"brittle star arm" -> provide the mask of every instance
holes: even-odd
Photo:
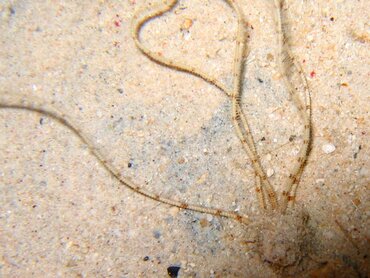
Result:
[[[233,111],[233,117],[237,135],[252,162],[252,165],[256,173],[257,194],[262,194],[265,192],[257,185],[263,183],[268,189],[270,202],[272,207],[276,207],[276,197],[260,163],[260,160],[256,151],[255,144],[246,118],[241,109],[239,101],[240,97],[234,94],[234,90],[229,90],[219,81],[205,72],[192,66],[179,62],[175,62],[152,51],[145,46],[141,41],[140,36],[140,32],[142,28],[146,23],[154,18],[158,17],[171,10],[177,4],[177,0],[171,0],[155,6],[141,10],[134,15],[132,19],[132,37],[139,50],[152,60],[160,64],[177,70],[186,72],[199,77],[207,82],[223,91],[226,95],[234,100]],[[239,46],[241,41],[245,43],[243,24],[243,16],[239,7],[233,1],[229,0],[226,2],[237,12],[238,20],[238,31],[237,46],[235,50],[234,62],[234,71],[238,70],[234,75],[234,79],[241,79],[241,73],[238,68],[242,69],[242,56],[244,48]],[[264,200],[264,196],[259,196],[258,200]],[[260,201],[261,207],[265,207],[264,203]],[[240,127],[244,129],[244,136]],[[238,61],[236,66],[235,61]]]
[[[234,219],[245,224],[249,223],[248,216],[232,211],[227,211],[220,209],[189,204],[177,200],[166,198],[145,189],[126,178],[122,174],[113,164],[111,160],[107,159],[103,153],[97,148],[92,140],[75,124],[73,122],[68,115],[60,111],[51,105],[35,97],[5,92],[0,92],[0,109],[21,109],[40,113],[50,117],[56,120],[71,130],[87,146],[90,151],[107,171],[122,184],[131,190],[139,194],[158,202],[177,207],[181,209],[185,209],[208,214]]]
[[[284,27],[282,12],[283,2],[285,0],[274,0],[277,20],[278,44],[278,55],[279,59],[278,63],[280,72],[283,78],[284,83],[294,103],[297,108],[304,125],[303,138],[303,143],[298,154],[298,157],[293,169],[289,175],[288,180],[282,193],[281,211],[285,212],[289,203],[293,202],[295,197],[297,187],[303,171],[309,152],[311,141],[312,128],[311,125],[311,101],[310,92],[307,81],[299,64],[294,59],[288,47],[288,41]],[[298,73],[301,82],[302,82],[306,97],[305,104],[302,101],[298,93],[298,88],[293,86],[291,79],[294,72]]]
[[[228,1],[236,13],[238,20],[238,26],[233,67],[233,76],[232,103],[232,119],[237,134],[244,146],[247,142],[247,146],[255,152],[251,153],[247,148],[246,150],[252,162],[252,164],[257,174],[256,177],[256,191],[261,205],[265,208],[265,204],[264,191],[266,191],[272,210],[277,208],[277,200],[275,192],[261,166],[259,157],[255,149],[255,144],[252,136],[249,131],[249,127],[245,117],[243,120],[241,117],[240,101],[241,97],[242,83],[244,65],[242,57],[245,50],[245,45],[246,39],[244,27],[244,16],[242,11],[238,4],[233,1]],[[247,130],[246,139],[244,138],[242,128]]]

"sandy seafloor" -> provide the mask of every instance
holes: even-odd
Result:
[[[292,50],[307,76],[312,93],[313,146],[297,194],[296,204],[305,211],[310,229],[310,238],[301,263],[287,269],[276,269],[259,253],[257,237],[262,219],[274,229],[274,218],[260,215],[250,163],[232,127],[230,100],[216,88],[196,77],[160,66],[147,58],[136,48],[130,33],[130,20],[134,12],[155,1],[1,1],[0,5],[0,93],[29,94],[51,103],[64,112],[93,140],[125,175],[146,188],[166,196],[197,204],[239,211],[251,216],[253,223],[247,227],[231,220],[172,208],[135,194],[113,179],[75,134],[55,120],[31,111],[0,110],[0,277],[168,277],[167,267],[180,266],[179,277],[276,277],[288,275],[314,277],[366,277],[368,269],[370,163],[369,159],[370,61],[369,0],[287,1]],[[276,191],[280,192],[302,141],[302,125],[277,73],[275,24],[271,0],[241,0],[240,4],[246,16],[246,26],[249,37],[242,103],[252,128],[263,165],[269,172]],[[181,0],[173,12],[151,22],[143,29],[142,37],[149,48],[166,56],[201,68],[231,87],[232,63],[237,18],[224,1]],[[193,25],[187,30],[181,29],[188,18]]]

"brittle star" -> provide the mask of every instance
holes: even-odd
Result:
[[[149,58],[158,63],[177,70],[184,71],[199,77],[223,91],[232,101],[232,119],[236,133],[251,161],[256,175],[256,190],[260,205],[264,209],[266,210],[265,195],[267,195],[272,211],[278,207],[278,202],[276,194],[269,181],[261,165],[260,159],[256,151],[254,140],[246,117],[243,112],[240,105],[242,76],[243,68],[243,55],[246,42],[244,27],[245,18],[242,11],[238,4],[231,0],[225,0],[236,13],[238,21],[237,36],[236,35],[233,68],[233,89],[228,89],[214,77],[201,70],[189,65],[180,62],[176,62],[152,51],[143,44],[140,38],[140,32],[142,28],[147,22],[172,10],[178,2],[177,0],[167,0],[161,4],[137,13],[133,18],[132,25],[132,36],[137,47]],[[301,116],[304,126],[303,145],[298,155],[297,161],[289,177],[284,189],[280,207],[280,211],[285,212],[289,202],[294,202],[296,190],[306,162],[309,150],[311,139],[311,122],[310,117],[311,113],[310,94],[307,82],[299,65],[294,60],[290,52],[284,31],[283,20],[281,10],[284,2],[280,0],[274,0],[275,8],[277,12],[277,29],[279,41],[279,69],[289,93]],[[298,88],[292,85],[291,77],[294,70],[299,74],[301,81],[306,92],[306,105],[303,104],[298,94]]]
[[[243,69],[243,56],[245,45],[244,16],[238,4],[231,0],[226,1],[237,14],[238,24],[233,70],[233,89],[228,89],[215,78],[196,68],[159,56],[145,47],[140,40],[140,30],[146,22],[171,10],[177,4],[178,0],[171,0],[145,10],[145,15],[141,11],[132,18],[132,36],[138,48],[147,56],[153,60],[168,67],[187,72],[201,78],[215,86],[225,93],[232,101],[232,120],[237,134],[251,161],[256,174],[256,191],[261,207],[266,209],[265,197],[266,193],[272,210],[279,208],[283,213],[289,202],[294,200],[298,183],[307,159],[311,137],[310,110],[311,112],[309,93],[306,101],[306,107],[302,104],[297,91],[293,86],[290,79],[292,69],[298,71],[305,90],[309,92],[307,83],[301,70],[290,54],[284,34],[281,13],[282,1],[275,0],[276,9],[278,14],[278,29],[280,52],[280,70],[293,101],[297,107],[304,123],[304,137],[303,146],[299,152],[299,156],[283,192],[283,196],[280,207],[275,193],[262,167],[249,126],[247,119],[242,111],[240,103],[241,91],[241,81]],[[42,113],[55,119],[67,127],[81,139],[102,165],[106,169],[125,186],[137,193],[159,202],[180,208],[234,219],[242,223],[249,223],[248,216],[237,212],[195,205],[164,197],[147,190],[124,177],[120,170],[115,167],[111,160],[105,158],[104,154],[96,147],[94,142],[79,128],[67,114],[60,111],[52,105],[33,97],[6,92],[1,92],[0,97],[0,108],[21,109]]]

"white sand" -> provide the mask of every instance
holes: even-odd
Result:
[[[258,219],[258,208],[250,164],[234,132],[230,119],[230,102],[220,91],[196,77],[155,64],[137,50],[130,35],[130,19],[135,11],[153,1],[5,1],[0,1],[0,91],[35,95],[64,111],[105,151],[106,155],[124,174],[147,188],[164,195],[198,204],[240,211]],[[278,274],[259,254],[255,243],[246,243],[258,239],[259,225],[244,227],[234,221],[171,208],[134,194],[109,175],[75,135],[59,123],[42,115],[26,111],[0,110],[0,276],[7,277],[166,277],[168,266],[181,266],[179,277],[271,277]],[[311,232],[310,262],[283,271],[321,277],[328,272],[349,277],[366,273],[369,231],[369,184],[370,180],[369,135],[370,90],[369,85],[369,2],[348,0],[310,1],[288,0],[293,52],[302,65],[312,90],[314,138],[312,151],[298,191],[297,202],[308,213]],[[248,21],[249,41],[243,100],[243,108],[249,117],[264,167],[272,171],[271,181],[279,193],[300,145],[301,123],[276,73],[275,55],[276,39],[271,1],[243,0],[241,4]],[[153,21],[144,28],[142,35],[148,46],[168,57],[200,67],[230,85],[236,21],[231,9],[222,1],[182,0],[173,13]],[[186,18],[193,21],[188,34],[180,29]],[[335,150],[328,153],[322,150],[327,144],[335,146]]]

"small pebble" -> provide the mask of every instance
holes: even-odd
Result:
[[[269,53],[267,55],[267,60],[269,61],[273,61],[274,59],[274,58],[273,54]]]
[[[206,217],[207,221],[211,222],[213,220],[213,216],[209,214],[208,213]]]
[[[323,152],[327,154],[334,152],[336,148],[333,144],[329,143],[328,144],[324,144],[322,147]]]
[[[266,174],[267,174],[268,177],[270,177],[274,174],[274,170],[270,168],[271,169],[268,169]]]
[[[209,224],[209,222],[205,219],[201,219],[199,222],[201,227],[204,228],[208,226]]]
[[[181,29],[184,30],[189,30],[190,28],[193,24],[193,23],[192,19],[186,18],[183,22],[181,26]]]
[[[196,184],[200,184],[204,183],[207,179],[209,175],[207,171],[205,174],[204,172],[204,174],[200,176],[196,182]]]
[[[178,164],[182,164],[186,162],[184,161],[186,161],[184,157],[181,157],[177,160]]]
[[[176,217],[178,214],[180,210],[178,209],[180,208],[174,207],[173,207],[168,210],[170,215],[174,217]]]
[[[271,154],[267,154],[266,156],[266,160],[269,161],[271,161],[272,157],[272,155]]]
[[[361,203],[361,200],[359,198],[355,198],[353,199],[352,200],[353,204],[358,207]]]
[[[316,179],[315,183],[316,181],[316,185],[317,184],[323,185],[325,181],[325,179],[321,178],[317,179]]]
[[[168,274],[171,278],[175,278],[179,276],[178,275],[180,268],[179,266],[171,266],[167,268],[167,272]]]
[[[161,237],[161,233],[158,231],[153,231],[153,236],[157,239],[159,239]]]

